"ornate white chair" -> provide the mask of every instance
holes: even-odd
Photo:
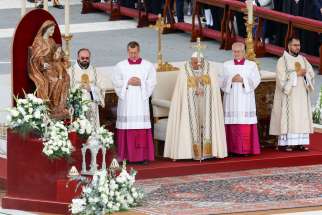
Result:
[[[166,136],[166,132],[168,117],[171,101],[172,96],[176,82],[177,78],[178,72],[157,72],[157,84],[154,90],[152,97],[152,101],[154,121],[154,137],[155,149],[156,156],[162,157],[163,151],[161,146],[160,143],[165,141]]]

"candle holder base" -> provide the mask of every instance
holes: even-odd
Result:
[[[65,46],[64,50],[66,57],[67,55],[69,62],[70,60],[70,43],[72,39],[73,35],[71,34],[63,34],[62,36],[65,42]]]
[[[159,72],[164,72],[177,71],[180,69],[176,67],[175,67],[167,62],[159,64],[158,63],[157,70]]]

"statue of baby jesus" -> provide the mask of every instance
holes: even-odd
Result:
[[[51,114],[54,118],[59,119],[63,119],[69,116],[69,112],[67,108],[67,98],[69,90],[70,84],[70,78],[67,72],[67,70],[70,64],[63,51],[61,47],[58,46],[53,56],[51,67],[47,70],[46,75],[48,79],[49,83],[49,95]]]

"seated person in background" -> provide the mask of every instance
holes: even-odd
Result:
[[[136,4],[137,1],[135,0],[121,0],[119,1],[122,6],[129,8],[135,8]]]
[[[53,0],[53,7],[60,9],[64,9],[64,6],[60,4],[59,0]],[[43,8],[44,7],[43,2],[45,1],[42,0],[38,0],[39,4],[38,3],[37,8]]]

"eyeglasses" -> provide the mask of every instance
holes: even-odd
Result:
[[[89,57],[80,57],[81,60],[89,60]]]

